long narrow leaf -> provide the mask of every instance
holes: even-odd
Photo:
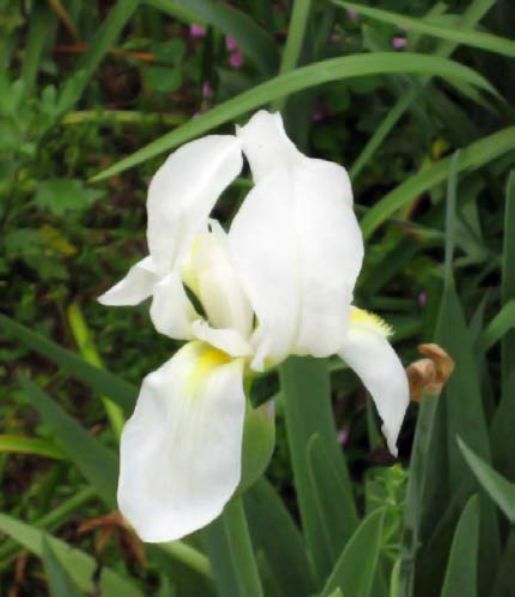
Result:
[[[332,596],[339,588],[342,596],[370,596],[376,573],[382,537],[384,514],[384,510],[376,509],[359,526],[343,551],[325,585],[323,592],[323,596]]]
[[[85,553],[56,538],[45,533],[35,527],[4,514],[0,514],[0,531],[8,535],[25,548],[42,558],[43,536],[47,536],[49,544],[72,580],[85,595],[96,595],[94,576],[97,569],[97,563],[92,557]],[[139,588],[125,577],[107,567],[102,567],[100,575],[100,586],[103,596],[143,596]]]
[[[479,500],[477,496],[472,496],[467,503],[458,522],[452,544],[443,585],[441,596],[477,596],[477,570],[479,535]]]
[[[458,443],[460,449],[467,463],[481,486],[488,494],[497,505],[512,524],[515,524],[515,484],[511,483],[498,473],[465,444],[460,437]]]
[[[495,466],[511,480],[515,481],[514,439],[513,434],[515,427],[515,367],[515,330],[510,330],[501,339],[501,399],[495,415],[492,427],[492,446]],[[515,301],[515,171],[512,170],[508,178],[506,194],[504,225],[504,242],[502,264],[501,300],[504,310]]]
[[[483,77],[465,66],[442,58],[412,53],[397,54],[390,52],[356,55],[325,60],[289,72],[262,83],[215,108],[158,139],[93,177],[91,181],[98,181],[114,175],[175,147],[222,124],[237,118],[252,110],[268,103],[278,98],[287,96],[295,92],[332,81],[374,75],[401,73],[440,76],[452,83],[456,81],[467,82],[494,93],[493,88]]]
[[[504,55],[510,57],[515,57],[515,41],[482,32],[471,32],[455,27],[450,27],[431,22],[426,19],[415,18],[392,12],[366,6],[344,0],[331,0],[335,3],[349,9],[354,10],[363,15],[379,21],[440,38]]]
[[[429,168],[425,168],[415,175],[410,177],[386,195],[371,208],[362,220],[361,225],[365,238],[369,238],[385,220],[422,193],[427,191],[447,179],[451,158],[445,158]],[[472,143],[461,151],[458,171],[461,173],[467,170],[476,169],[512,150],[515,144],[515,127],[509,127]]]
[[[58,442],[70,460],[74,464],[97,491],[99,495],[111,509],[116,505],[116,486],[118,474],[118,465],[116,455],[91,436],[76,420],[71,417],[54,401],[36,385],[26,378],[21,378],[21,385],[32,406],[37,410],[42,420],[50,429]]]
[[[11,334],[25,345],[49,359],[71,376],[81,381],[99,393],[108,395],[114,401],[128,414],[132,411],[137,395],[137,389],[120,378],[105,370],[92,366],[78,355],[64,348],[0,313],[0,324],[7,333]]]

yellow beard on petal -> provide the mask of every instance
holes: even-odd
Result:
[[[212,372],[216,368],[231,362],[234,358],[220,350],[206,343],[193,341],[196,356],[192,366],[190,374],[188,377],[188,390],[193,394],[198,391],[202,384]]]
[[[353,306],[351,306],[350,317],[350,325],[364,328],[374,332],[384,337],[390,337],[393,333],[393,328],[376,314]]]

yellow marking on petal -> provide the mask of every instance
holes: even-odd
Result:
[[[188,381],[188,390],[192,393],[196,393],[202,384],[213,371],[215,369],[232,361],[234,358],[224,352],[205,343],[198,343],[196,348],[197,354],[194,359]]]
[[[374,332],[384,337],[389,337],[394,333],[393,328],[379,316],[372,312],[352,306],[351,305],[350,320],[351,326],[356,326],[364,328]]]

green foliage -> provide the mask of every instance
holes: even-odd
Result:
[[[106,3],[57,0],[50,2],[0,1],[0,328],[2,335],[0,377],[2,432],[0,436],[0,594],[5,595],[406,595],[514,595],[515,450],[515,157],[513,13],[508,0],[364,3],[295,0],[291,3],[200,0],[122,0]],[[340,361],[292,357],[278,369],[254,380],[245,431],[242,484],[217,521],[183,541],[144,547],[123,524],[109,526],[104,517],[116,507],[119,429],[132,412],[142,377],[163,362],[178,346],[152,331],[146,308],[104,310],[95,299],[145,253],[145,190],[164,153],[200,135],[227,130],[253,110],[270,104],[283,112],[290,136],[309,154],[348,165],[368,251],[354,299],[358,305],[379,311],[395,328],[394,344],[406,364],[415,359],[418,342],[439,342],[457,365],[441,395],[424,393],[418,405],[412,405],[401,435],[399,463],[393,465],[380,434],[376,413],[355,377]],[[228,222],[250,184],[246,173],[216,207],[218,219]],[[236,43],[239,63],[230,62]]]

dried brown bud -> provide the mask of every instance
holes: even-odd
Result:
[[[426,358],[414,362],[406,369],[410,387],[410,393],[412,400],[419,401],[423,393],[427,393],[438,396],[454,369],[454,361],[439,345],[432,343],[418,345],[418,350]]]

